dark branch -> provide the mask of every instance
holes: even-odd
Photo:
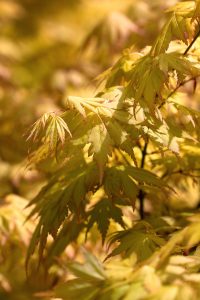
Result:
[[[196,41],[197,39],[200,35],[200,27],[197,33],[192,41],[186,49],[184,53],[182,54],[185,55],[189,52],[189,51],[193,45]]]
[[[144,219],[144,203],[145,193],[144,191],[140,189],[138,196],[139,202],[140,202],[140,206],[139,211],[141,219]],[[141,161],[140,168],[144,168],[145,160],[147,153],[148,140],[146,140],[145,143],[144,147],[142,151],[142,157]]]
[[[166,102],[172,95],[176,93],[176,91],[187,83],[191,81],[195,81],[199,76],[195,77],[194,79],[194,77],[187,79],[183,81],[173,90],[172,90],[169,94],[159,106],[158,108],[160,109],[165,103],[166,105]]]

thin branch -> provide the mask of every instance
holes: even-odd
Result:
[[[200,35],[200,27],[199,29],[191,43],[189,45],[184,52],[183,55],[186,55],[189,51],[193,45],[196,41],[197,39]]]
[[[169,176],[179,174],[185,176],[196,178],[199,178],[200,176],[200,175],[196,175],[194,174],[188,173],[185,171],[181,169],[174,171],[170,173],[167,173],[167,172],[162,175],[161,177],[162,179]],[[198,168],[196,169],[190,170],[193,171],[200,171],[200,169]]]
[[[141,161],[140,168],[144,168],[144,165],[147,152],[148,141],[149,140],[145,141],[145,143],[144,147],[142,151],[142,157]]]
[[[160,109],[165,103],[166,105],[166,101],[174,94],[175,94],[178,89],[183,86],[187,83],[191,81],[196,80],[196,78],[200,77],[198,76],[196,77],[194,79],[194,77],[187,79],[183,81],[173,90],[169,93],[169,94],[159,106],[158,108]]]
[[[139,191],[138,197],[140,204],[139,212],[140,214],[141,219],[144,219],[144,201],[145,193],[141,188]],[[145,143],[144,147],[142,151],[142,157],[140,167],[141,168],[143,169],[144,168],[145,160],[147,153],[148,140],[146,140]]]
[[[181,82],[164,100],[159,106],[158,108],[160,109],[166,102],[166,100],[168,100],[180,87],[185,85],[188,81],[189,82],[193,80],[196,80],[197,77],[200,77],[198,76],[194,78],[190,78]],[[192,41],[188,46],[184,52],[183,55],[186,55],[189,51],[193,45],[196,41],[197,39],[200,35],[200,27],[197,33]]]

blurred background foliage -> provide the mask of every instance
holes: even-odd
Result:
[[[96,77],[116,62],[124,49],[131,46],[134,50],[139,51],[144,47],[152,44],[159,32],[165,20],[164,10],[178,2],[174,0],[165,1],[159,0],[150,1],[146,0],[62,0],[58,1],[50,0],[0,0],[0,24],[1,28],[0,43],[0,198],[0,299],[50,299],[52,289],[60,278],[65,278],[67,273],[63,263],[64,258],[74,259],[77,254],[76,245],[69,246],[56,266],[51,267],[48,278],[43,270],[38,271],[36,260],[32,262],[29,278],[27,281],[24,266],[26,251],[34,226],[34,220],[24,223],[28,214],[28,209],[24,209],[30,199],[36,195],[48,176],[43,165],[39,171],[25,169],[28,146],[25,140],[26,131],[44,112],[57,111],[64,109],[64,95],[73,94],[80,96],[87,96],[97,90]],[[87,244],[88,249],[93,246],[93,253],[99,253],[101,246],[95,227],[91,235],[92,244]],[[187,193],[183,201],[187,202]]]
[[[159,1],[138,1],[130,0],[122,1],[118,0],[108,1],[89,0],[73,1],[65,0],[59,1],[15,0],[0,0],[0,22],[1,26],[0,47],[0,142],[1,146],[0,151],[1,168],[0,177],[2,182],[0,195],[3,196],[10,192],[18,193],[25,197],[31,193],[26,186],[29,182],[38,179],[35,173],[21,171],[20,167],[28,151],[24,136],[26,129],[43,113],[47,111],[55,111],[63,108],[63,94],[86,95],[96,90],[96,84],[94,78],[113,64],[119,57],[123,49],[131,45],[138,50],[153,42],[165,20],[163,10],[177,1],[170,0],[166,3]]]

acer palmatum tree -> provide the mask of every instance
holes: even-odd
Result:
[[[34,146],[29,157],[29,163],[34,165],[47,164],[52,175],[48,182],[30,204],[33,208],[30,217],[37,215],[38,221],[27,255],[27,264],[38,245],[39,251],[39,261],[49,268],[66,247],[84,234],[86,238],[90,239],[92,229],[96,225],[104,244],[109,231],[108,241],[110,248],[106,258],[110,260],[103,266],[97,259],[86,251],[86,264],[72,263],[67,266],[77,278],[69,281],[57,289],[57,294],[65,299],[112,299],[165,299],[167,293],[169,299],[197,299],[200,295],[199,280],[200,260],[198,254],[198,245],[200,241],[200,219],[196,204],[191,208],[189,217],[177,211],[176,203],[188,197],[187,190],[192,194],[191,183],[198,184],[200,172],[199,147],[200,122],[199,101],[195,96],[198,89],[200,44],[199,40],[200,2],[196,1],[182,1],[167,11],[168,18],[160,34],[152,46],[147,47],[138,53],[132,48],[125,50],[115,65],[100,76],[100,88],[97,94],[86,98],[65,95],[65,112],[46,112],[31,128],[28,138]],[[118,271],[113,271],[112,261],[116,255],[129,259],[129,264],[121,259],[115,267]],[[48,236],[53,236],[53,241],[47,246]],[[188,198],[187,213],[190,204]]]

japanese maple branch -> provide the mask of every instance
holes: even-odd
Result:
[[[165,103],[166,105],[166,100],[167,100],[174,94],[175,94],[178,89],[183,86],[187,83],[191,81],[195,80],[200,76],[195,76],[197,77],[193,77],[185,80],[180,83],[175,89],[171,91],[167,97],[162,102],[158,107],[160,109]]]
[[[139,211],[141,219],[144,219],[144,201],[145,193],[141,188],[139,191],[138,197],[140,204]],[[144,168],[145,160],[147,153],[148,140],[146,140],[145,143],[144,147],[142,151],[142,157],[140,167],[141,168],[143,169]]]
[[[159,106],[158,108],[160,109],[166,102],[166,100],[170,98],[180,87],[184,85],[188,82],[196,79],[198,76],[194,78],[190,78],[180,83],[167,97]],[[189,51],[193,45],[196,41],[197,39],[200,35],[200,27],[198,31],[199,32],[197,32],[192,41],[188,46],[184,52],[183,55],[186,55]]]
[[[200,35],[200,27],[198,31],[199,32],[197,32],[192,41],[188,46],[184,52],[183,55],[186,55],[189,51],[193,45],[196,41],[197,39]]]

